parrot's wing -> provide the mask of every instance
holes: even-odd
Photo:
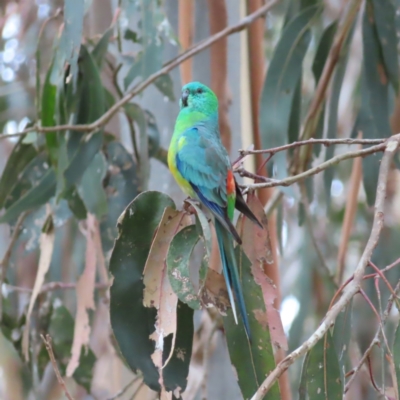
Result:
[[[180,140],[179,146],[176,157],[176,162],[177,168],[184,179],[189,182],[201,202],[210,210],[226,229],[230,231],[238,243],[242,242],[227,213],[228,196],[227,191],[227,178],[230,167],[230,161],[225,149],[219,139],[210,134],[206,126],[199,125],[185,131]]]

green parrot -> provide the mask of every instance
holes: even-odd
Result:
[[[200,201],[213,214],[224,276],[235,321],[238,324],[234,295],[237,301],[247,336],[251,341],[251,333],[234,252],[233,238],[240,245],[241,240],[232,222],[235,208],[241,212],[251,220],[262,228],[261,224],[246,204],[234,176],[228,154],[221,141],[220,136],[218,118],[218,99],[212,90],[199,82],[191,82],[183,87],[180,102],[180,111],[176,121],[175,127],[168,153],[168,164],[170,170],[180,187],[187,195]]]

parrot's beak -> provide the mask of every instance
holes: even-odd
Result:
[[[183,91],[181,98],[182,105],[183,107],[187,107],[188,106],[188,102],[189,92],[190,91],[187,90]]]

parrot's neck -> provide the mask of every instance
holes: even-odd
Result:
[[[200,111],[194,110],[189,107],[184,107],[180,112],[176,122],[175,128],[175,132],[179,132],[183,133],[183,132],[199,123],[206,124],[209,128],[213,130],[218,129],[218,111],[211,113],[205,113]]]

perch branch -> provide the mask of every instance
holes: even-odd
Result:
[[[369,147],[369,148],[346,153],[333,157],[317,166],[299,174],[290,176],[284,179],[280,180],[273,180],[269,182],[251,184],[245,186],[247,190],[263,188],[267,187],[284,186],[286,187],[291,185],[306,178],[316,174],[345,160],[368,155],[373,154],[377,152],[384,151],[387,147],[386,143],[382,143],[377,145]],[[261,176],[260,179],[264,179]]]
[[[35,132],[44,134],[51,133],[55,131],[62,131],[73,130],[79,132],[95,132],[105,125],[118,111],[134,97],[141,92],[156,80],[156,79],[169,72],[182,63],[203,50],[209,47],[226,36],[239,32],[246,28],[256,20],[264,15],[276,4],[281,0],[271,0],[261,7],[255,12],[245,17],[237,24],[226,28],[192,47],[174,59],[165,64],[160,70],[154,73],[144,80],[136,85],[121,99],[114,104],[110,109],[94,122],[89,124],[84,124],[74,125],[68,124],[50,127],[42,127],[37,125],[26,129],[20,132],[4,135],[0,135],[0,139],[14,137],[24,135],[30,132]]]
[[[365,271],[373,251],[376,246],[383,226],[384,216],[384,206],[386,194],[388,174],[393,157],[399,145],[400,139],[400,133],[391,137],[385,145],[385,150],[380,167],[373,223],[370,236],[354,273],[354,278],[343,290],[342,295],[327,313],[317,330],[298,348],[281,361],[267,377],[252,398],[252,400],[261,400],[279,377],[300,357],[309,351],[325,334],[334,323],[341,310],[345,307],[355,294],[359,292]]]

